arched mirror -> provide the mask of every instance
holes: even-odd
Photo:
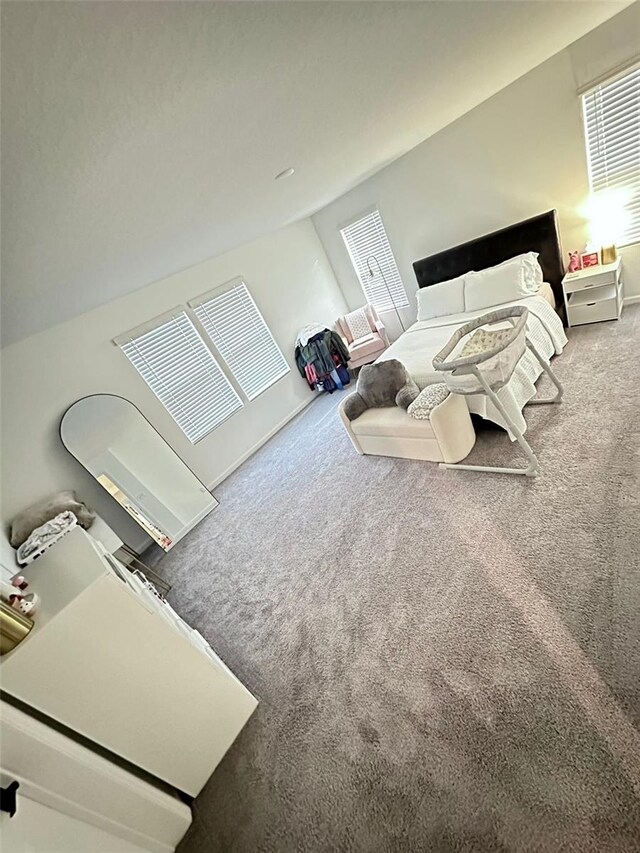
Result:
[[[167,551],[218,504],[203,484],[158,433],[136,406],[126,399],[111,394],[99,394],[83,398],[72,404],[62,417],[60,428],[61,439],[65,447],[157,544]]]

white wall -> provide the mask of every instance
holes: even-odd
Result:
[[[298,328],[316,320],[330,325],[345,308],[344,299],[310,220],[304,220],[221,256],[150,285],[116,301],[2,349],[3,402],[2,409],[2,517],[4,522],[34,501],[63,488],[73,488],[133,547],[141,543],[139,529],[64,449],[57,434],[60,417],[71,403],[86,395],[103,392],[121,395],[134,403],[209,488],[219,482],[274,431],[314,397],[295,368],[293,351]],[[292,371],[197,444],[192,445],[116,345],[112,338],[237,276],[243,276],[291,367]]]
[[[640,3],[635,4],[518,80],[313,216],[313,221],[351,308],[363,304],[364,297],[339,233],[340,226],[372,205],[378,205],[412,306],[404,312],[405,323],[415,320],[415,278],[411,262],[552,208],[557,208],[565,256],[570,249],[582,248],[587,238],[586,222],[581,210],[589,191],[578,85],[595,78],[640,53]],[[640,244],[623,250],[627,295],[640,294]],[[393,314],[386,313],[384,319],[393,336],[398,323]]]

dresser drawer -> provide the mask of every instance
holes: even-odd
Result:
[[[568,318],[570,326],[573,326],[590,323],[615,319],[618,319],[618,304],[615,297],[606,300],[589,302],[581,301],[580,303],[572,305],[572,300],[569,301],[569,307]]]

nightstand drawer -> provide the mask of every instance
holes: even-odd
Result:
[[[601,286],[616,283],[616,270],[603,270],[602,272],[594,273],[590,273],[589,275],[579,274],[572,279],[569,273],[564,279],[565,293],[570,293]]]
[[[618,318],[618,303],[615,297],[600,301],[586,302],[581,300],[579,303],[573,305],[570,299],[568,317],[570,326],[585,324],[602,321],[610,320]]]

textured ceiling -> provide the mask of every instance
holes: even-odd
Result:
[[[623,8],[628,2],[473,2],[308,3],[96,2],[2,2],[2,108],[3,344],[7,344],[104,303],[299,218],[309,215]],[[273,176],[291,165],[297,169],[293,177],[276,183]]]

